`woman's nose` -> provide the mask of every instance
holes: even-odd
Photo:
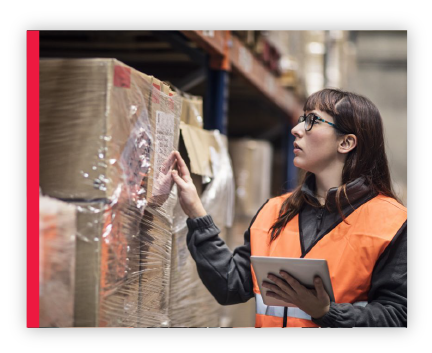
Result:
[[[292,128],[291,133],[293,135],[297,137],[302,137],[302,136],[304,132],[304,122],[300,123],[299,123]]]

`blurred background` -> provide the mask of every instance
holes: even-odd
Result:
[[[395,190],[402,202],[407,206],[407,31],[335,31],[40,31],[41,86],[40,151],[41,214],[41,280],[42,306],[45,326],[63,326],[206,327],[210,326],[245,327],[254,326],[254,301],[227,307],[219,306],[202,285],[186,246],[186,218],[179,207],[175,188],[158,203],[152,198],[157,180],[155,172],[174,146],[178,145],[192,172],[193,179],[205,207],[221,230],[221,236],[231,249],[243,244],[243,235],[255,213],[267,199],[286,192],[297,186],[301,173],[293,164],[293,137],[290,131],[303,111],[303,104],[309,95],[326,87],[351,91],[368,97],[380,110],[385,126],[386,149]],[[149,123],[141,129],[157,139],[161,134],[159,122],[174,115],[172,126],[164,130],[166,146],[160,150],[149,144],[147,149],[139,150],[148,140],[145,134],[139,135],[134,142],[129,139],[136,127],[130,120],[141,106],[130,104],[141,92]],[[127,158],[144,156],[147,164],[136,195],[129,193],[122,200],[117,193],[124,185],[118,172],[133,175],[127,167],[115,169],[125,156],[124,145],[129,146]],[[74,60],[79,58],[114,58],[119,61],[86,62],[78,65]],[[113,153],[111,166],[105,163],[105,150]],[[120,93],[119,87],[127,87],[131,93]],[[98,140],[108,141],[101,151]],[[114,75],[114,89],[107,79]],[[129,80],[143,82],[133,87]],[[141,141],[135,150],[130,146]],[[109,65],[116,65],[113,74]],[[124,165],[135,165],[136,160]]]

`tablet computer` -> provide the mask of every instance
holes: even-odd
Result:
[[[251,256],[251,261],[262,297],[264,304],[270,306],[279,306],[294,307],[295,305],[267,296],[266,292],[270,290],[262,286],[262,282],[266,281],[273,284],[275,283],[266,277],[269,273],[281,278],[279,271],[284,270],[306,287],[313,290],[315,287],[313,283],[315,277],[318,276],[322,279],[324,287],[329,296],[331,301],[334,301],[334,296],[330,276],[326,259],[283,258],[279,257],[271,257]]]

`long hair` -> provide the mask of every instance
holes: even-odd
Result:
[[[348,153],[342,172],[342,185],[338,187],[336,194],[336,203],[338,211],[344,221],[346,221],[341,208],[342,197],[348,198],[346,191],[347,184],[360,177],[364,177],[370,188],[377,193],[394,198],[399,201],[392,188],[390,173],[385,148],[382,118],[377,108],[369,99],[356,94],[335,89],[324,89],[313,94],[307,99],[303,108],[305,112],[317,109],[327,113],[333,117],[336,125],[344,132],[354,134],[357,138],[357,146]],[[301,190],[300,184],[283,203],[279,212],[279,216],[270,229],[271,233],[271,241],[275,240],[289,221],[299,213],[305,203],[309,203],[316,207],[321,205],[310,202]],[[304,177],[302,184],[311,173],[307,172]],[[345,134],[334,129],[339,136]]]

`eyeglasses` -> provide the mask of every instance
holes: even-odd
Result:
[[[306,131],[310,131],[312,128],[314,124],[317,120],[328,124],[338,130],[341,131],[335,124],[327,121],[313,113],[311,113],[306,116],[304,115],[299,117],[298,122],[299,123],[305,122],[305,129]]]

